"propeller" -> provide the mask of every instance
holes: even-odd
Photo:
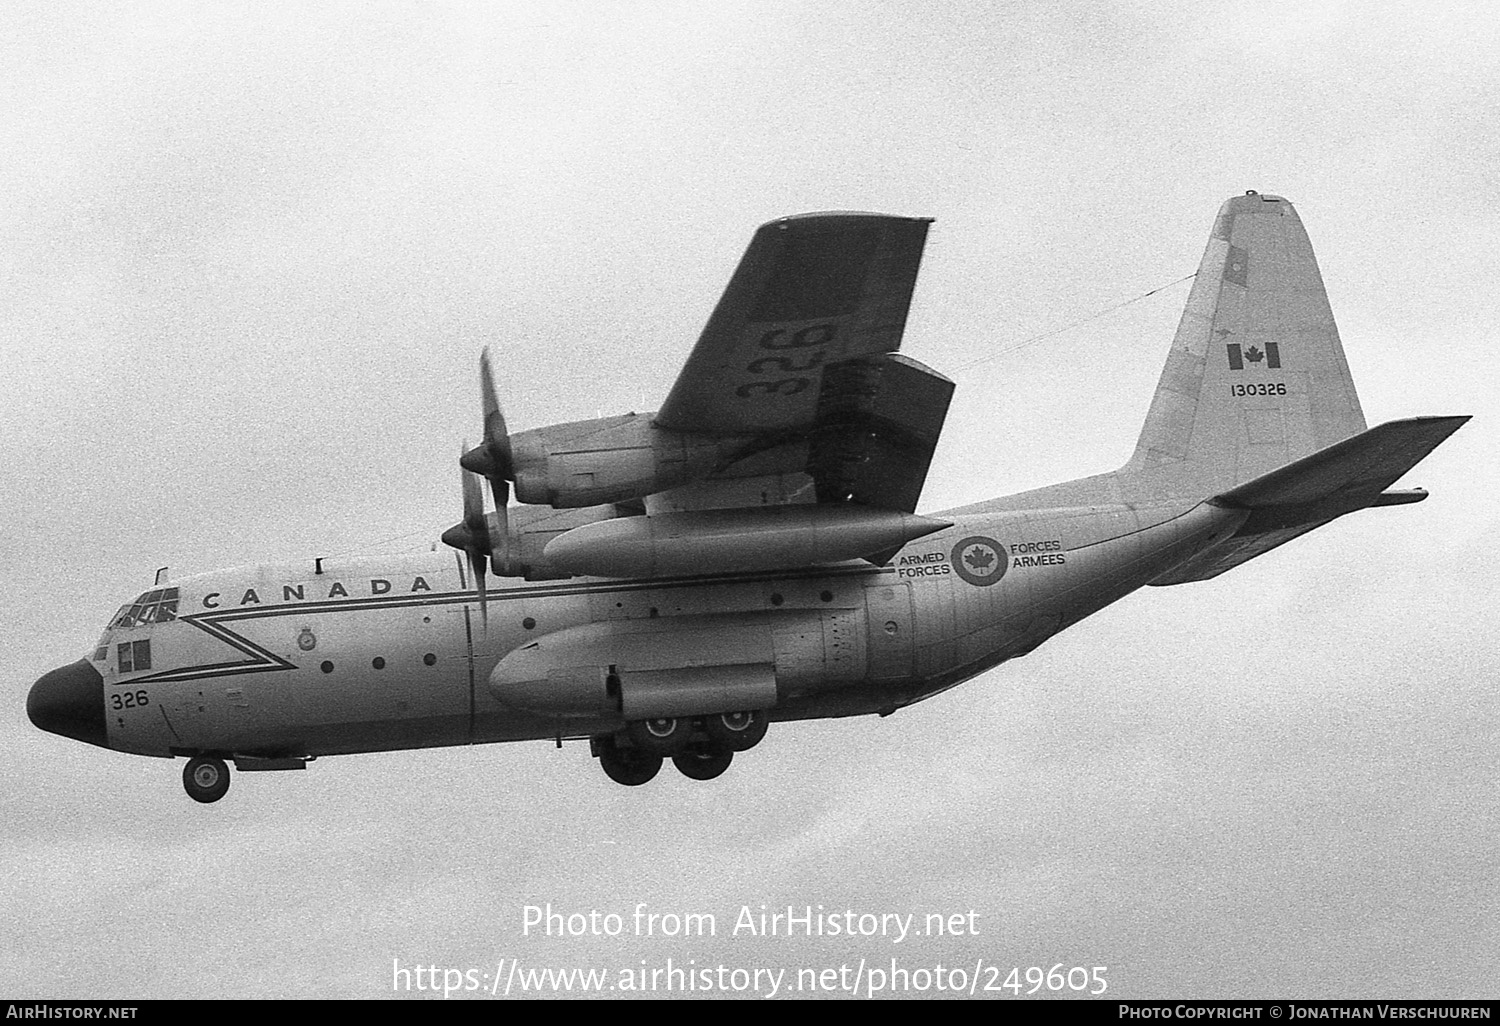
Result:
[[[487,562],[493,555],[492,539],[484,509],[483,494],[478,477],[466,470],[461,470],[464,518],[461,522],[443,532],[440,539],[446,544],[465,553],[475,581],[480,601],[483,624],[487,632],[487,598],[485,582]]]
[[[500,407],[490,351],[486,346],[480,358],[482,406],[484,417],[484,434],[480,445],[470,450],[465,442],[461,456],[464,520],[442,534],[443,542],[465,553],[474,576],[480,600],[482,619],[487,631],[487,596],[485,582],[487,567],[499,574],[510,572],[508,507],[510,496],[510,482],[516,476],[507,425]],[[480,477],[489,480],[495,506],[495,520],[493,531],[485,513]]]
[[[461,467],[489,480],[495,504],[499,547],[490,551],[498,565],[503,568],[509,565],[509,539],[508,508],[510,496],[510,481],[514,479],[515,473],[508,430],[499,403],[489,348],[485,346],[480,359],[482,400],[484,417],[484,438],[479,446],[464,453],[460,459]],[[469,479],[465,477],[467,512]]]

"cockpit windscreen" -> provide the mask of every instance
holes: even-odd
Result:
[[[125,628],[176,620],[179,597],[179,589],[175,587],[150,591],[140,596],[132,603],[122,606],[110,623],[111,628]]]

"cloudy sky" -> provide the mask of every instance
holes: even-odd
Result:
[[[1500,276],[1500,19],[1487,3],[1030,2],[117,4],[22,1],[0,7],[0,482],[5,625],[0,640],[0,994],[15,996],[387,996],[402,965],[637,968],[872,965],[1107,966],[1110,996],[1496,996],[1500,911],[1496,504],[1494,283]],[[105,752],[35,731],[24,715],[24,692],[41,672],[85,654],[116,605],[149,586],[153,572],[422,547],[458,517],[457,446],[478,432],[477,352],[494,346],[513,429],[658,405],[756,224],[800,210],[863,209],[935,217],[904,349],[959,382],[922,508],[939,509],[1111,468],[1128,456],[1186,296],[1186,283],[1025,347],[1018,344],[1192,273],[1220,201],[1249,188],[1293,199],[1314,241],[1369,422],[1422,414],[1476,415],[1405,482],[1433,491],[1424,505],[1357,514],[1211,582],[1137,593],[1022,659],[892,718],[783,725],[712,785],[667,773],[640,790],[611,785],[581,747],[529,744],[321,760],[308,773],[243,777],[216,807],[187,800],[174,764]],[[911,940],[729,937],[737,911],[760,907],[976,915],[977,936]],[[560,911],[715,913],[721,934],[710,941],[522,936],[523,908],[548,903]]]

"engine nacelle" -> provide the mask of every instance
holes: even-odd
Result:
[[[574,577],[574,572],[546,560],[544,549],[550,541],[578,527],[625,515],[618,507],[609,504],[575,509],[554,509],[542,506],[517,506],[508,508],[506,522],[510,540],[503,559],[499,552],[492,554],[491,571],[499,576],[524,577],[530,581]],[[487,515],[491,536],[497,538],[502,524],[494,512]]]
[[[521,503],[549,505],[558,508],[575,508],[634,500],[699,479],[713,470],[720,460],[720,441],[714,438],[685,434],[655,427],[648,413],[558,424],[510,435],[516,496]]]
[[[863,678],[866,664],[862,610],[826,609],[597,622],[554,632],[510,652],[493,670],[487,683],[495,698],[508,707],[554,717],[618,717],[623,720],[702,715],[730,711],[756,711],[771,708],[782,698],[811,693]]]

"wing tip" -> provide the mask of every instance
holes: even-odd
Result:
[[[956,386],[955,382],[950,378],[919,360],[903,353],[897,352],[891,352],[882,355],[885,360],[904,364],[929,375],[943,383]]]
[[[780,227],[784,229],[808,222],[820,222],[829,226],[842,222],[868,221],[872,220],[899,223],[911,223],[930,224],[936,219],[929,217],[916,217],[868,211],[840,210],[806,212],[783,216],[769,221],[762,225],[762,229]]]

